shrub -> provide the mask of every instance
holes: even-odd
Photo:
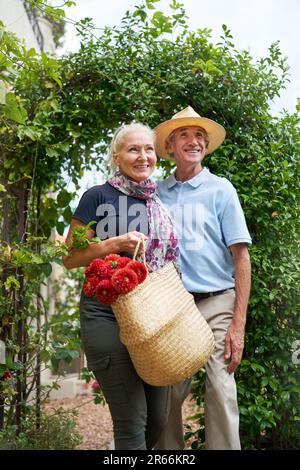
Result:
[[[7,426],[4,430],[0,432],[0,449],[13,450],[73,450],[81,441],[81,435],[75,430],[76,424],[75,419],[76,413],[73,411],[66,411],[59,407],[52,416],[44,413],[41,414],[39,428],[36,427],[36,420],[31,413],[22,423],[23,431],[18,435],[16,435],[16,426]]]

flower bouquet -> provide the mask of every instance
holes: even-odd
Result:
[[[96,297],[99,302],[105,304],[113,304],[118,298],[120,294],[126,294],[134,289],[146,279],[148,271],[145,265],[139,261],[133,260],[127,257],[123,257],[117,254],[111,254],[102,259],[96,259],[91,262],[85,273],[85,282],[83,288],[85,295],[89,297]]]

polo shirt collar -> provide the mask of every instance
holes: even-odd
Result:
[[[204,167],[202,171],[189,180],[185,182],[187,184],[195,188],[197,187],[205,181],[209,173],[209,169],[205,167]],[[175,171],[168,179],[168,184],[167,182],[168,189],[169,189],[173,188],[176,184],[183,184],[176,180],[175,175]]]

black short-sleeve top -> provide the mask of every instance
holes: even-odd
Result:
[[[148,236],[149,229],[146,206],[146,201],[126,195],[110,185],[108,182],[104,184],[95,186],[86,191],[81,198],[80,202],[73,215],[73,218],[78,220],[86,225],[92,221],[96,221],[91,227],[99,238],[103,240],[116,236],[122,235],[128,232],[135,231],[141,232]]]

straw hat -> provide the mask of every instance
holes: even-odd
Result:
[[[226,133],[224,128],[213,120],[203,117],[196,113],[192,107],[188,106],[181,111],[175,114],[171,119],[164,122],[155,127],[156,139],[156,151],[159,157],[166,159],[170,159],[171,157],[167,152],[165,147],[166,139],[174,130],[182,127],[197,126],[201,127],[207,131],[209,142],[206,154],[210,153],[217,149],[221,145],[225,138]]]

